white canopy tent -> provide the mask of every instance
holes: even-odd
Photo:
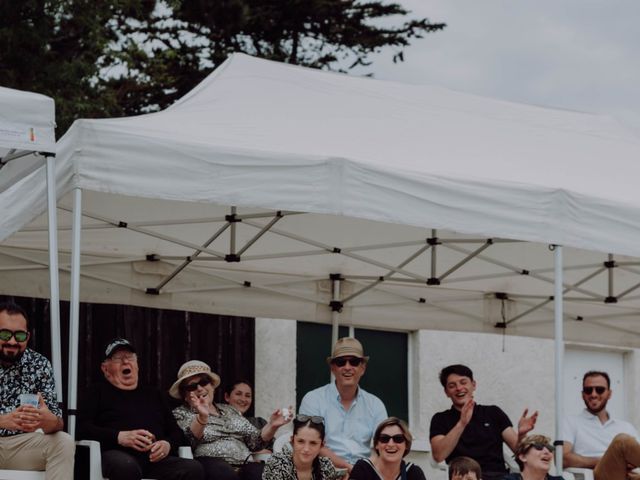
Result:
[[[58,177],[62,272],[80,271],[82,286],[77,276],[63,295],[78,300],[327,322],[337,319],[349,325],[407,329],[428,328],[554,337],[552,299],[564,291],[565,313],[556,301],[558,364],[561,369],[562,325],[569,340],[631,346],[640,346],[636,317],[640,311],[640,204],[635,183],[640,173],[640,141],[608,118],[487,99],[428,86],[411,86],[316,71],[235,54],[184,98],[163,112],[130,118],[77,121],[58,144]],[[2,291],[38,295],[40,287],[36,265],[42,264],[45,249],[41,219],[33,218],[45,205],[32,198],[21,208],[22,231],[0,224],[0,259],[15,265]],[[561,270],[548,245],[564,245],[564,282],[559,284]],[[39,188],[33,176],[22,180],[10,197]],[[0,210],[6,197],[0,192]]]
[[[52,98],[39,94],[0,87],[0,192],[3,196],[1,211],[3,226],[9,230],[18,228],[24,222],[25,212],[23,203],[19,203],[19,208],[13,208],[17,203],[31,197],[28,191],[23,198],[16,198],[12,192],[19,180],[38,170],[39,183],[46,186],[45,192],[37,189],[38,195],[44,195],[49,205],[48,228],[49,284],[52,355],[58,402],[62,402],[62,388],[60,338],[58,275],[57,252],[57,227],[55,185],[55,105]],[[40,209],[31,213],[41,213]],[[0,266],[1,271],[6,266]],[[46,168],[39,168],[46,164]]]

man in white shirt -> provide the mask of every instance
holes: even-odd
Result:
[[[639,437],[636,429],[627,421],[611,418],[606,409],[606,405],[612,394],[609,375],[605,372],[597,371],[588,371],[583,378],[582,397],[586,407],[580,414],[567,417],[564,424],[564,434],[563,463],[564,467],[574,467],[596,469],[596,473],[602,469],[596,468],[607,450],[617,436],[616,445],[624,440],[630,451],[634,449]],[[628,458],[623,460],[628,464],[629,469],[638,466],[630,463]],[[608,456],[611,457],[616,449],[612,449]]]

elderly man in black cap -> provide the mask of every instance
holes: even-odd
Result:
[[[178,458],[176,452],[183,440],[182,433],[176,423],[166,398],[157,388],[138,386],[138,363],[134,347],[126,339],[115,339],[107,345],[101,369],[108,382],[94,386],[83,399],[78,422],[78,437],[99,441],[101,445],[103,475],[113,480],[139,480],[145,476],[161,480],[199,480],[205,478],[201,465],[193,460]]]
[[[387,418],[386,408],[379,398],[359,387],[359,381],[364,374],[369,357],[365,356],[360,342],[356,338],[347,337],[337,340],[331,356],[326,359],[336,381],[306,393],[301,403],[299,413],[305,415],[323,417],[326,430],[325,445],[319,454],[329,457],[336,467],[350,470],[358,459],[369,457],[371,452],[371,439],[378,424]]]

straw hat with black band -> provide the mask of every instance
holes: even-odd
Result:
[[[344,337],[337,340],[334,346],[333,351],[331,356],[327,357],[327,363],[331,363],[336,358],[348,356],[355,357],[363,359],[365,363],[369,361],[369,356],[365,356],[362,345],[358,340],[352,337]]]
[[[196,375],[207,375],[211,380],[213,388],[215,388],[219,386],[221,382],[220,378],[216,373],[212,372],[210,366],[204,362],[197,360],[192,360],[183,364],[178,371],[177,380],[172,385],[169,390],[170,396],[177,399],[182,399],[180,392],[180,385],[184,380]]]

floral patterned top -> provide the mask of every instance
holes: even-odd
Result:
[[[62,412],[57,402],[52,367],[48,359],[39,353],[27,348],[19,360],[14,364],[8,367],[0,366],[0,415],[7,414],[20,406],[19,395],[25,393],[30,393],[34,394],[41,393],[45,403],[50,411],[56,416],[61,417]],[[0,429],[0,437],[13,436],[24,432],[14,430]]]
[[[195,438],[191,430],[191,424],[197,412],[186,405],[182,405],[173,410],[174,417],[190,442],[194,453],[194,457],[201,457],[205,456],[225,459],[229,464],[235,466],[242,465],[252,452],[262,449],[269,443],[262,440],[261,432],[231,406],[223,404],[215,404],[221,416],[209,415],[208,421],[201,439]]]
[[[293,460],[291,451],[273,454],[266,463],[263,475],[263,480],[297,480],[297,472]],[[321,478],[313,478],[313,480],[336,480],[344,475],[339,473],[328,457],[318,457],[320,465]]]

